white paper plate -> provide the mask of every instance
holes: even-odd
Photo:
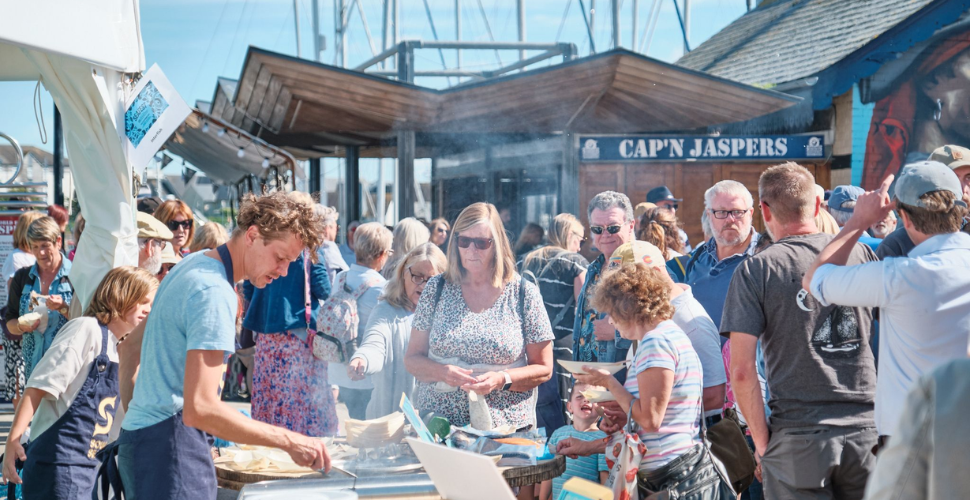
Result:
[[[570,361],[562,360],[557,360],[558,363],[569,372],[575,374],[583,374],[587,373],[582,368],[582,366],[589,366],[593,368],[598,368],[607,370],[611,375],[619,371],[626,365],[626,361],[613,363],[591,362]]]
[[[598,403],[612,401],[616,401],[615,397],[610,391],[594,389],[588,389],[581,392],[586,399],[592,403]]]

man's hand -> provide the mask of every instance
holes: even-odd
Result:
[[[2,469],[2,483],[7,484],[8,482],[16,484],[21,484],[22,480],[17,473],[15,465],[15,461],[18,459],[22,461],[26,460],[25,450],[18,440],[8,440],[5,448],[5,452]]]
[[[607,318],[599,319],[593,321],[595,338],[599,341],[611,341],[615,340],[615,328],[610,324],[608,316]]]
[[[888,193],[895,175],[890,174],[876,191],[869,191],[859,196],[849,222],[861,228],[866,229],[883,220],[894,207],[894,205]]]
[[[297,465],[301,466],[308,467],[314,470],[323,470],[325,474],[330,472],[331,466],[330,457],[325,445],[321,440],[293,433],[291,440],[291,445],[285,450]]]
[[[365,375],[366,365],[366,361],[362,358],[354,358],[348,365],[347,369],[347,373],[350,379],[356,381],[363,380]]]
[[[557,444],[556,454],[563,455],[571,459],[575,459],[581,456],[588,456],[597,452],[593,448],[592,450],[590,444],[596,444],[596,442],[601,440],[591,441],[586,441],[571,437],[564,439]]]
[[[754,473],[756,478],[759,482],[763,482],[762,469],[762,461],[763,455],[756,449],[754,455],[756,462],[756,467]]]

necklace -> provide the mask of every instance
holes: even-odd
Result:
[[[122,336],[118,339],[118,344],[121,344],[130,334],[130,332]]]

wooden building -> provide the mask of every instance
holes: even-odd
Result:
[[[693,240],[700,238],[699,220],[705,189],[720,179],[735,178],[756,191],[757,175],[779,159],[686,158],[676,161],[626,159],[619,161],[582,161],[580,140],[589,136],[639,134],[691,134],[711,138],[711,127],[753,119],[795,105],[800,98],[746,85],[657,61],[626,50],[617,50],[538,69],[438,90],[251,48],[232,96],[218,91],[213,99],[212,115],[289,151],[297,158],[345,157],[347,169],[346,204],[341,210],[347,220],[355,219],[360,210],[356,168],[361,157],[398,158],[398,214],[403,217],[413,212],[414,186],[411,170],[415,158],[432,158],[434,213],[452,219],[465,205],[480,200],[510,207],[513,215],[511,231],[532,220],[544,225],[558,212],[572,212],[585,219],[586,203],[596,192],[611,189],[627,193],[634,203],[642,201],[647,190],[664,183],[686,201],[680,213]],[[829,182],[824,152],[809,164],[823,185]]]

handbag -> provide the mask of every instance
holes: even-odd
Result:
[[[307,252],[304,252],[305,298],[305,319],[307,327],[308,338],[311,343],[311,350],[314,357],[323,361],[330,363],[345,363],[346,361],[341,342],[335,337],[319,331],[312,330],[310,326],[311,310],[311,304],[309,280],[309,256]]]
[[[713,458],[715,457],[721,462],[730,484],[736,494],[744,491],[753,483],[755,476],[756,461],[748,446],[740,426],[735,408],[730,408],[724,411],[724,417],[718,422],[706,430],[706,438],[710,441],[709,450]]]
[[[615,500],[639,500],[639,491],[637,483],[637,476],[642,458],[647,450],[637,434],[638,425],[632,420],[632,404],[627,414],[627,423],[621,431],[613,434],[609,439],[605,453],[605,459],[610,471],[606,486],[611,488]]]

